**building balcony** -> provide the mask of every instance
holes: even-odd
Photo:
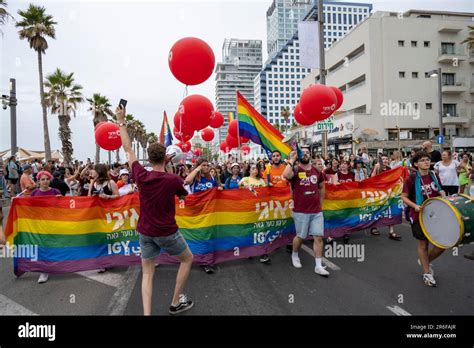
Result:
[[[452,24],[444,24],[438,28],[438,32],[441,33],[457,33],[463,30],[463,26],[456,25]]]
[[[470,64],[474,64],[474,49],[472,49],[469,51],[469,55],[468,60]]]
[[[455,60],[459,62],[467,60],[467,56],[465,51],[462,47],[458,47],[453,50],[451,49],[439,49],[438,58],[438,63],[448,63],[452,64]]]
[[[458,114],[454,116],[451,116],[443,115],[443,125],[460,125],[469,124],[470,122],[469,118],[466,116],[461,116]]]
[[[442,87],[442,93],[449,94],[455,94],[465,92],[467,91],[467,87],[464,82],[463,80],[459,80],[451,84],[444,84]]]

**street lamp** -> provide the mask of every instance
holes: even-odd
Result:
[[[439,135],[440,135],[438,143],[442,146],[444,142],[443,133],[443,119],[442,121],[443,115],[442,93],[442,77],[441,68],[437,68],[439,69],[432,70],[426,73],[431,77],[438,77],[438,92],[439,114]]]
[[[5,111],[9,106],[10,108],[11,134],[11,155],[15,155],[17,152],[17,140],[16,117],[16,108],[17,104],[16,93],[16,81],[13,77],[10,80],[10,96],[6,95],[2,95],[1,100],[2,98],[2,107]]]

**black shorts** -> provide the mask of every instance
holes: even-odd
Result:
[[[18,181],[18,179],[7,179],[14,185],[16,185]]]
[[[427,240],[427,239],[422,230],[420,223],[418,221],[411,224],[412,234],[415,239],[420,240]]]
[[[445,185],[444,187],[443,185],[443,190],[445,191],[446,195],[450,196],[459,193],[459,186],[449,186]]]

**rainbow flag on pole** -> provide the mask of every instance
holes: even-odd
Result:
[[[166,147],[172,145],[173,138],[167,119],[167,115],[165,110],[164,113],[162,127],[160,133],[159,139],[159,143],[163,144]]]
[[[277,130],[259,113],[255,110],[241,94],[237,91],[237,106],[239,130],[239,135],[242,137],[248,138],[257,144],[261,145],[270,157],[273,150],[279,150],[284,160],[292,150],[292,148],[287,144],[282,142],[284,136]]]
[[[228,123],[233,122],[231,121],[235,120],[235,112],[228,112]]]

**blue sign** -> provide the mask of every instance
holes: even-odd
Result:
[[[442,135],[438,135],[437,139],[437,143],[439,144],[443,144],[444,142],[444,136]]]

